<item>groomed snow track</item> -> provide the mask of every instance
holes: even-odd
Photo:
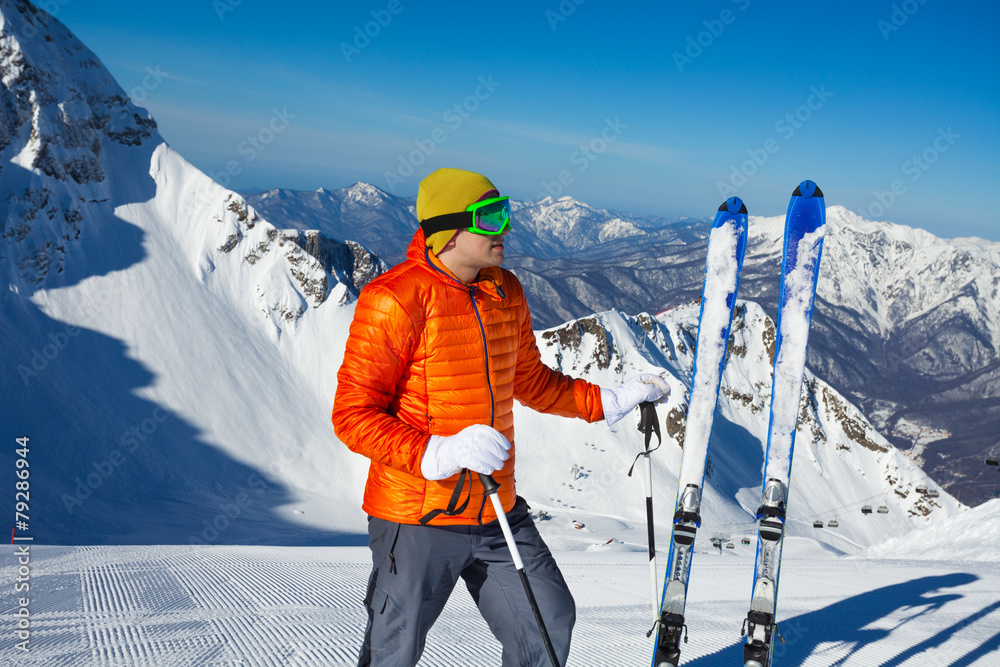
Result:
[[[366,615],[361,603],[369,570],[368,549],[352,547],[176,546],[59,547],[36,545],[31,548],[31,649],[27,654],[15,649],[16,567],[10,555],[3,556],[0,580],[10,583],[0,590],[0,666],[81,666],[346,666],[355,664]],[[919,666],[932,656],[935,664],[986,667],[1000,661],[1000,562],[943,563],[787,556],[780,627],[787,643],[775,652],[779,665],[830,666]],[[636,553],[561,552],[556,554],[576,599],[579,613],[569,665],[646,665],[650,649],[646,554]],[[690,643],[685,645],[684,664],[699,667],[738,664],[741,647],[739,625],[753,559],[745,553],[699,554],[688,607]],[[501,652],[461,583],[429,637],[421,666],[499,665]]]

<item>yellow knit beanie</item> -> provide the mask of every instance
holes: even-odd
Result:
[[[456,168],[440,168],[427,176],[420,182],[416,204],[418,222],[440,215],[464,211],[472,204],[489,196],[499,196],[497,189],[491,181],[481,174]],[[427,246],[437,255],[459,230],[443,230],[430,235],[426,240]]]

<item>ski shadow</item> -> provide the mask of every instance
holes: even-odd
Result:
[[[69,287],[100,277],[99,299],[94,304],[80,304],[81,313],[90,309],[104,319],[129,316],[115,311],[123,293],[136,294],[127,269],[146,260],[144,230],[114,214],[118,205],[147,201],[155,195],[155,182],[139,178],[126,196],[93,203],[79,239],[66,244],[65,256],[42,281],[33,283],[18,276],[13,265],[1,266],[0,323],[0,401],[3,412],[0,421],[0,463],[13,487],[16,454],[15,438],[27,437],[28,484],[23,487],[30,509],[15,533],[33,538],[33,544],[71,545],[94,544],[229,544],[242,543],[334,545],[367,545],[367,535],[339,535],[287,521],[278,509],[294,500],[291,490],[266,471],[244,464],[213,444],[198,428],[164,404],[145,398],[158,381],[157,374],[133,356],[126,341],[52,317],[37,304],[48,302],[44,291]],[[9,166],[0,185],[41,189],[36,175],[17,173]],[[0,499],[0,510],[15,518],[14,493]]]
[[[968,667],[973,664],[981,658],[995,651],[1000,651],[1000,632],[998,632],[986,640],[977,647],[957,660],[952,662],[949,667]]]
[[[863,647],[889,637],[895,630],[916,618],[936,612],[948,603],[963,598],[960,593],[943,593],[939,590],[967,585],[978,580],[978,576],[968,573],[952,574],[924,577],[884,587],[855,596],[821,609],[780,621],[778,627],[786,643],[777,643],[774,650],[774,664],[800,665],[815,654],[820,645],[831,645],[850,648],[845,656],[839,649],[829,665],[843,665]],[[996,602],[967,617],[944,628],[916,645],[904,649],[887,661],[878,663],[884,667],[895,667],[918,655],[945,643],[955,634],[975,621],[1000,610],[1000,602]],[[726,664],[742,664],[744,639],[722,650],[685,663],[691,667],[710,667]],[[961,658],[951,666],[971,664],[1000,645],[999,634]],[[890,621],[884,619],[898,612],[907,612],[890,627]]]

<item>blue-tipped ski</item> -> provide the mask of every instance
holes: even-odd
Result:
[[[683,633],[686,642],[685,607],[696,533],[700,523],[700,504],[709,444],[723,368],[725,364],[732,319],[747,242],[748,230],[747,208],[739,198],[732,197],[721,205],[713,223],[709,240],[690,398],[667,569],[657,623],[653,667],[676,667],[680,654],[680,641]]]
[[[757,510],[758,534],[754,582],[749,612],[742,632],[747,635],[744,651],[744,667],[771,667],[775,634],[780,639],[775,621],[783,534],[793,449],[806,357],[806,353],[825,229],[825,205],[822,191],[813,181],[804,181],[794,190],[786,216],[777,325],[777,335],[767,447],[765,457],[761,507]]]

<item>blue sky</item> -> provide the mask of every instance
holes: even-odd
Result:
[[[178,0],[171,2],[48,0],[43,2],[103,60],[125,90],[154,115],[166,140],[198,167],[235,189],[283,187],[295,189],[340,188],[362,179],[397,195],[415,195],[420,178],[441,165],[485,172],[503,192],[521,200],[563,194],[602,207],[669,216],[710,217],[726,195],[740,195],[753,215],[782,215],[794,185],[807,177],[819,182],[830,204],[840,204],[867,217],[921,227],[944,237],[973,235],[1000,241],[1000,209],[994,204],[1000,155],[999,49],[994,35],[1000,12],[995,3],[931,0],[782,3],[745,0],[629,4],[596,0],[487,3],[394,1],[269,3],[252,0]]]

